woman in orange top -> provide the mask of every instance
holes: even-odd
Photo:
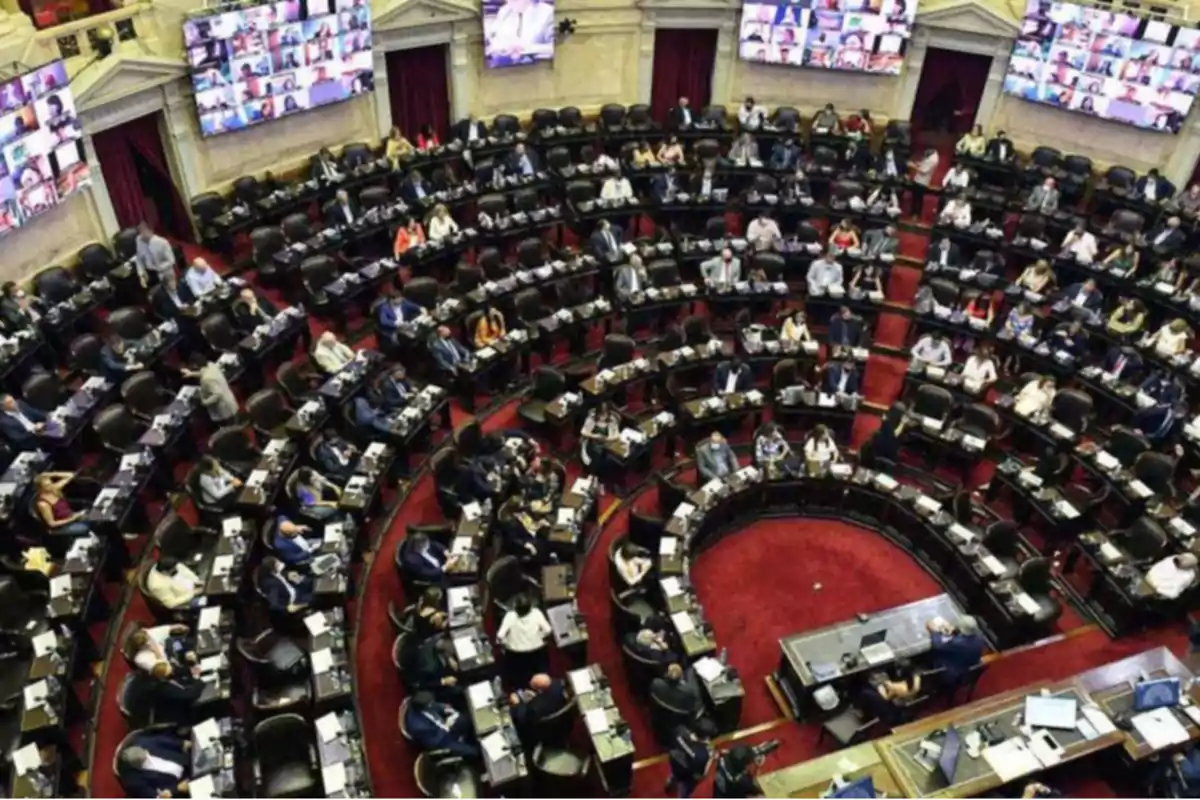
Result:
[[[423,244],[426,240],[424,229],[419,220],[414,217],[409,217],[405,225],[400,226],[397,230],[394,242],[394,255],[397,259],[413,246]]]
[[[426,150],[434,148],[440,145],[439,137],[430,124],[424,124],[421,128],[417,138],[417,146],[419,150]]]
[[[490,305],[485,306],[475,326],[474,337],[475,348],[481,348],[489,346],[505,335],[505,321],[501,312]]]

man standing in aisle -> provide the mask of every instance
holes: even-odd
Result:
[[[176,266],[175,254],[169,242],[164,238],[155,234],[148,223],[142,221],[138,226],[135,262],[142,286],[147,289],[150,285],[150,276],[154,277],[155,284],[161,282],[166,274],[175,274]]]

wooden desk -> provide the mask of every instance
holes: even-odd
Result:
[[[904,797],[904,790],[884,761],[876,743],[868,742],[846,749],[837,751],[811,760],[759,775],[757,779],[758,788],[766,797],[777,798],[791,797],[816,798],[823,796],[836,775],[850,782],[870,775],[877,792],[885,792],[892,797]]]

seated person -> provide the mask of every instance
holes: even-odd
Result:
[[[604,200],[626,200],[634,198],[634,194],[632,186],[628,178],[621,175],[609,175],[604,181],[601,188],[600,198]]]
[[[765,467],[780,465],[792,455],[789,443],[785,439],[779,426],[773,423],[768,423],[756,436],[754,442],[754,458],[756,466]]]
[[[771,151],[768,162],[770,169],[777,171],[789,171],[797,164],[801,151],[794,138],[790,137],[777,139]]]
[[[445,546],[422,532],[415,532],[407,538],[402,550],[401,559],[401,568],[405,575],[415,581],[426,583],[437,584],[442,582],[447,568],[453,568],[457,561],[457,557],[448,555]]]
[[[260,325],[271,324],[278,312],[269,301],[258,296],[253,289],[247,287],[240,290],[238,300],[231,306],[236,326],[242,333],[250,333]]]
[[[264,556],[257,571],[257,586],[264,596],[270,610],[276,612],[297,613],[308,607],[312,603],[314,592],[314,579],[311,574],[287,568],[283,561],[274,556]]]
[[[1175,294],[1180,292],[1188,275],[1187,271],[1181,268],[1177,257],[1163,259],[1158,263],[1157,267],[1149,277],[1147,283],[1152,286],[1163,285],[1170,288],[1169,293]]]
[[[550,552],[547,536],[551,526],[550,520],[533,514],[530,509],[522,504],[519,496],[513,496],[501,506],[500,519],[502,526],[503,551],[507,554],[539,562],[549,560]]]
[[[841,133],[841,121],[832,103],[827,103],[814,117],[812,121],[812,133],[820,135],[837,135]]]
[[[1021,416],[1028,417],[1034,417],[1048,412],[1056,392],[1056,382],[1053,376],[1046,375],[1033,378],[1020,389],[1015,399],[1014,412]]]
[[[336,374],[353,362],[356,358],[356,352],[337,338],[336,334],[331,331],[325,331],[319,338],[313,350],[313,359],[317,366],[327,375],[332,375]]]
[[[654,199],[661,203],[667,203],[678,193],[685,191],[685,185],[673,166],[668,164],[663,172],[654,176],[651,182],[651,191]]]
[[[310,179],[326,182],[339,180],[342,176],[336,160],[327,146],[323,147],[312,160],[310,168]]]
[[[1081,321],[1076,320],[1069,323],[1064,323],[1056,326],[1047,339],[1047,343],[1051,350],[1068,353],[1076,358],[1082,357],[1086,350],[1088,334],[1083,330]]]
[[[1194,218],[1200,213],[1200,183],[1194,183],[1176,197],[1176,204],[1185,217]]]
[[[453,754],[472,761],[478,760],[480,756],[479,745],[473,741],[474,734],[471,716],[460,713],[447,704],[438,702],[430,692],[420,691],[412,696],[406,708],[403,725],[413,742],[424,751],[445,750]]]
[[[1091,263],[1097,255],[1098,247],[1095,236],[1087,229],[1085,221],[1079,220],[1072,229],[1064,238],[1060,248],[1060,253],[1074,258],[1081,263]]]
[[[736,472],[739,467],[737,456],[720,432],[714,430],[708,440],[699,444],[696,449],[697,466],[701,478],[703,482],[716,479],[723,479]]]
[[[903,720],[905,707],[920,694],[921,674],[905,659],[898,659],[887,666],[883,672],[870,677],[869,684],[860,696],[864,711],[869,715],[877,718],[891,728]]]
[[[899,243],[896,226],[890,223],[883,228],[875,228],[867,231],[864,235],[862,246],[862,258],[867,259],[893,260],[899,248]]]
[[[1127,345],[1123,346],[1114,345],[1106,352],[1102,366],[1105,373],[1112,376],[1113,380],[1120,380],[1124,378],[1127,382],[1136,381],[1136,377],[1141,374],[1144,366],[1144,361],[1138,351]]]
[[[1026,199],[1024,207],[1026,211],[1050,215],[1054,214],[1058,209],[1060,194],[1055,179],[1048,176],[1042,183],[1034,187]]]
[[[737,358],[719,363],[714,370],[713,385],[714,394],[723,395],[746,392],[753,388],[754,380],[751,368]]]
[[[1141,346],[1148,347],[1153,347],[1155,353],[1163,358],[1170,359],[1187,352],[1192,333],[1185,320],[1181,318],[1176,318],[1158,328],[1155,332],[1144,339]]]
[[[36,443],[46,432],[46,414],[40,410],[22,400],[17,399],[11,394],[5,393],[0,400],[1,411],[0,416],[0,432],[16,449],[29,449],[38,447]]]
[[[393,244],[393,258],[400,259],[410,248],[426,243],[426,234],[420,219],[414,216],[410,216],[397,229]]]
[[[852,359],[828,361],[823,369],[824,377],[822,388],[826,393],[838,395],[859,395],[861,377],[856,364]]]
[[[1196,555],[1190,552],[1180,554],[1166,557],[1156,563],[1145,573],[1145,581],[1159,598],[1169,600],[1176,600],[1196,583],[1198,560]]]
[[[964,364],[962,374],[964,381],[977,382],[985,386],[995,382],[998,376],[997,367],[990,345],[982,343],[969,355]]]
[[[200,498],[206,505],[216,507],[224,511],[231,510],[236,502],[239,488],[243,485],[243,481],[225,468],[216,458],[204,456],[201,462],[202,466],[198,479]]]
[[[509,695],[510,712],[513,722],[519,733],[524,739],[529,739],[536,733],[540,723],[562,711],[568,704],[567,692],[563,682],[544,673],[539,673],[532,676],[527,689],[522,689]]]
[[[392,126],[387,139],[385,150],[385,157],[393,170],[398,170],[402,161],[415,155],[416,149],[410,140],[403,134],[398,126]]]
[[[352,405],[352,415],[354,423],[358,429],[370,436],[377,434],[389,437],[393,432],[393,421],[394,415],[373,405],[363,393],[354,398]]]
[[[761,210],[748,225],[746,235],[747,241],[753,246],[755,250],[764,252],[773,250],[783,239],[778,223],[772,219],[766,210]]]
[[[117,776],[128,798],[144,798],[187,797],[192,763],[190,751],[191,741],[171,730],[156,729],[137,732],[118,754]]]
[[[1019,287],[1038,294],[1047,294],[1053,290],[1055,283],[1055,275],[1049,263],[1045,259],[1040,259],[1033,264],[1026,267],[1021,273],[1015,283]]]
[[[400,290],[396,290],[378,307],[377,318],[379,328],[389,340],[395,341],[397,330],[401,325],[412,323],[423,317],[428,315],[428,311],[418,304],[406,298]]]
[[[657,155],[659,162],[666,166],[677,166],[685,163],[685,153],[676,133],[669,133],[660,146]]]
[[[945,336],[937,333],[928,333],[918,340],[912,351],[912,359],[914,363],[924,366],[932,366],[945,368],[953,364],[953,356],[950,344]]]
[[[0,325],[6,333],[14,334],[19,331],[33,329],[42,316],[36,305],[35,300],[31,298],[14,281],[7,281],[3,287],[3,296],[0,300]]]
[[[1145,324],[1147,313],[1143,304],[1136,298],[1122,298],[1118,305],[1109,316],[1106,325],[1108,332],[1118,337],[1130,337],[1141,331]]]
[[[427,222],[426,228],[429,241],[435,242],[445,239],[459,232],[459,225],[453,218],[445,205],[439,203],[434,209]]]
[[[1140,262],[1140,253],[1131,241],[1114,247],[1104,259],[1102,264],[1111,271],[1115,272],[1122,277],[1131,278],[1135,276]]]
[[[336,228],[354,223],[359,216],[359,210],[356,203],[344,189],[338,189],[333,200],[324,210],[325,224],[331,228]]]
[[[833,254],[859,247],[860,243],[859,233],[848,218],[842,218],[834,227],[829,236],[829,252]]]
[[[407,378],[407,372],[403,365],[396,365],[388,371],[382,372],[376,381],[376,386],[386,407],[390,409],[397,409],[406,406],[416,390],[412,384]]]
[[[811,204],[812,193],[810,182],[801,164],[797,162],[796,170],[783,178],[783,195],[785,200]]]
[[[161,318],[165,320],[179,320],[187,313],[191,313],[196,299],[187,285],[180,286],[177,278],[174,273],[166,273],[163,277],[159,287],[151,290],[149,297],[152,310]]]
[[[342,493],[342,489],[310,467],[299,467],[296,472],[296,479],[294,485],[294,497],[301,507],[303,515],[316,520],[327,520],[337,514]]]
[[[851,310],[848,306],[841,306],[831,318],[827,330],[827,340],[831,350],[831,354],[835,357],[849,350],[860,346],[862,335],[862,322]]]
[[[811,263],[806,275],[807,286],[810,294],[819,296],[827,293],[832,289],[841,289],[844,285],[844,273],[842,265],[837,261],[832,252],[826,251]]]
[[[124,339],[115,334],[110,337],[105,345],[101,350],[100,358],[102,370],[107,378],[120,384],[127,376],[146,368],[127,347]]]
[[[1008,312],[1001,332],[1014,339],[1019,339],[1023,336],[1035,334],[1035,324],[1036,320],[1032,308],[1028,302],[1022,300]]]
[[[77,477],[75,472],[41,472],[35,480],[35,508],[41,521],[52,534],[64,536],[85,536],[91,533],[90,527],[86,521],[86,511],[76,511],[65,496],[64,489]]]
[[[700,271],[707,285],[725,288],[731,287],[741,280],[741,263],[730,248],[725,247],[718,256],[701,262]]]
[[[890,183],[903,177],[903,172],[899,167],[905,163],[898,152],[894,147],[884,144],[881,148],[875,166],[877,175],[885,181]]]
[[[410,205],[420,205],[432,192],[431,187],[425,182],[423,173],[416,169],[411,169],[401,183],[399,190],[402,199]]]
[[[503,314],[496,308],[490,304],[485,304],[475,325],[472,335],[473,343],[476,349],[481,349],[491,346],[503,338],[506,332],[506,324]]]
[[[642,660],[664,665],[678,662],[678,657],[671,648],[663,632],[648,627],[644,627],[633,633],[627,634],[625,644],[633,654]]]
[[[1183,247],[1187,237],[1181,226],[1181,219],[1177,216],[1171,216],[1156,229],[1146,236],[1146,244],[1159,256],[1174,254]]]
[[[614,562],[618,573],[626,586],[631,587],[638,586],[651,571],[653,564],[648,551],[630,541],[626,540],[614,554]]]
[[[514,174],[524,176],[533,176],[538,170],[540,165],[538,155],[535,151],[529,149],[522,143],[517,143],[508,159],[508,171]]]
[[[459,341],[452,336],[449,328],[444,325],[439,325],[429,343],[429,348],[439,369],[446,373],[456,374],[469,369],[471,361],[471,354]]]
[[[715,190],[723,188],[724,184],[723,178],[716,172],[713,163],[705,162],[699,171],[691,177],[691,192],[702,197],[710,197]]]
[[[278,558],[287,566],[297,566],[308,563],[322,549],[322,538],[311,538],[307,535],[312,533],[311,527],[293,522],[285,515],[281,513],[276,516],[271,542],[271,548]]]
[[[203,582],[190,568],[171,555],[161,555],[158,560],[147,573],[145,583],[146,592],[165,608],[173,610],[202,607],[207,599],[202,594]]]
[[[974,616],[964,615],[955,627],[939,617],[931,620],[926,625],[930,635],[930,650],[933,669],[939,671],[939,680],[943,687],[951,688],[959,686],[973,668],[981,663],[985,645]]]
[[[581,460],[588,473],[594,476],[606,474],[615,466],[615,460],[607,449],[608,444],[618,440],[624,423],[619,411],[609,400],[603,400],[588,412],[580,432],[581,448]]]
[[[315,447],[315,458],[318,466],[322,472],[342,481],[348,480],[354,473],[359,453],[358,448],[348,442],[334,428],[328,428]]]
[[[927,257],[927,263],[943,269],[958,269],[961,265],[961,256],[959,246],[943,235],[929,250]]]
[[[1059,302],[1065,303],[1068,308],[1080,309],[1091,314],[1098,313],[1103,304],[1103,296],[1097,287],[1096,283],[1092,278],[1081,282],[1073,284],[1065,289],[1060,296]]]
[[[137,668],[151,674],[158,663],[165,663],[172,669],[173,673],[185,677],[193,674],[192,668],[197,662],[195,653],[190,649],[187,637],[189,630],[186,625],[177,624],[173,625],[160,625],[152,628],[140,627],[129,634],[126,647],[134,653],[133,662]]]
[[[693,676],[686,673],[679,662],[668,664],[663,675],[652,679],[649,688],[651,698],[660,704],[681,712],[690,719],[700,716],[704,709],[704,701],[699,689],[695,684]]]
[[[630,155],[633,166],[637,168],[644,168],[658,166],[659,161],[647,140],[641,140],[636,145]]]
[[[820,468],[827,467],[837,461],[839,457],[839,451],[831,433],[826,425],[820,424],[806,435],[802,446],[802,450],[807,467],[810,473],[816,473]]]
[[[958,193],[969,187],[971,178],[970,170],[963,164],[953,163],[942,179],[941,187],[944,194],[953,194]]]
[[[795,345],[814,340],[807,325],[805,312],[800,309],[785,318],[780,335],[780,340],[791,345]]]
[[[985,157],[990,160],[1003,164],[1011,163],[1016,158],[1016,153],[1015,148],[1011,140],[1007,136],[1006,132],[1002,130],[997,132],[996,136],[988,141],[985,152]]]
[[[522,479],[522,486],[525,497],[532,503],[551,503],[559,497],[562,489],[562,467],[549,457],[545,456],[536,456],[527,472]]]
[[[224,279],[213,270],[204,258],[196,258],[186,272],[184,278],[193,298],[199,300],[217,291],[224,286]]]
[[[972,211],[970,203],[962,197],[951,197],[945,204],[938,214],[938,225],[951,225],[957,228],[966,228],[970,226],[972,221]]]
[[[618,298],[623,301],[628,302],[639,297],[651,286],[650,277],[639,254],[632,254],[628,262],[616,267],[615,276],[615,288]]]
[[[751,166],[761,164],[761,162],[757,140],[751,132],[744,132],[736,138],[729,150],[728,158],[737,166]]]
[[[865,201],[866,210],[868,214],[895,218],[901,216],[902,208],[899,195],[894,185],[879,184],[872,189]]]
[[[179,677],[173,675],[171,667],[164,662],[155,665],[151,673],[137,671],[133,673],[125,698],[127,706],[133,715],[143,718],[152,715],[157,723],[190,724],[195,716],[195,703],[203,694],[205,683],[191,676]]]
[[[975,125],[969,132],[965,134],[956,142],[955,151],[958,154],[981,160],[987,151],[988,147],[988,142],[980,125]]]

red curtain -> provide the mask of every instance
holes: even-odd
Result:
[[[665,121],[669,110],[675,106],[680,97],[687,97],[692,108],[698,111],[708,104],[711,96],[711,80],[714,67],[718,32],[714,29],[680,29],[658,28],[655,32],[651,106],[655,119]]]
[[[173,183],[160,134],[158,114],[150,114],[93,135],[93,142],[103,175],[119,224],[123,227],[134,226],[145,219],[161,231],[182,238],[191,238],[187,211]]]
[[[974,121],[993,59],[987,56],[937,48],[929,48],[926,53],[913,109],[911,122],[914,131],[944,131],[951,134],[960,135],[968,131]]]
[[[448,55],[446,44],[391,51],[386,54],[389,103],[393,122],[410,140],[414,140],[422,125],[429,124],[444,138],[448,133],[451,122],[447,71]]]

